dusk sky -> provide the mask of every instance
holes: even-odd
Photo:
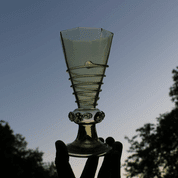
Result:
[[[83,0],[0,0],[0,119],[8,122],[15,134],[19,133],[23,135],[28,143],[28,148],[34,149],[38,147],[40,151],[44,152],[43,161],[48,162],[54,161],[55,157],[55,140],[62,140],[66,143],[70,143],[77,137],[78,125],[72,122],[68,118],[68,113],[77,108],[68,75],[61,43],[60,38],[60,31],[77,27],[91,27],[102,28],[114,33],[110,54],[108,62],[109,68],[106,69],[106,76],[103,81],[102,90],[97,108],[105,112],[105,119],[100,123],[96,125],[97,132],[99,137],[106,138],[110,136],[123,143],[123,152],[121,162],[123,164],[128,155],[127,151],[129,147],[128,141],[123,138],[126,136],[131,137],[136,134],[135,130],[147,123],[156,123],[156,119],[159,115],[171,110],[175,106],[168,94],[170,88],[173,83],[172,76],[172,70],[178,66],[178,0]],[[70,161],[77,178],[81,173],[86,159],[80,158],[70,158]]]

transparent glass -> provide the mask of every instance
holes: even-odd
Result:
[[[96,133],[95,124],[99,122],[104,118],[104,114],[100,110],[96,108],[99,97],[99,92],[101,92],[101,86],[103,83],[103,79],[105,72],[107,65],[109,55],[112,41],[113,37],[113,33],[108,31],[101,28],[78,27],[73,29],[65,30],[61,31],[60,33],[63,50],[67,67],[67,71],[69,74],[71,82],[74,93],[78,107],[78,109],[75,109],[74,112],[70,112],[69,115],[70,120],[75,122],[75,123],[79,124],[79,131],[78,135],[81,135],[74,142],[79,147],[75,148],[75,153],[71,153],[72,156],[76,156],[85,157],[91,155],[95,153],[102,155],[103,154],[98,152],[102,149],[97,146],[103,146],[106,153],[106,145],[101,144],[98,138]],[[74,143],[67,146],[71,152],[74,147]],[[82,145],[83,143],[83,153],[80,154]],[[90,123],[90,134],[88,131],[89,125]],[[90,150],[88,154],[86,149]],[[82,139],[89,142],[81,141]],[[85,132],[80,131],[85,129]],[[88,126],[85,127],[86,123]],[[98,147],[98,150],[95,148]],[[93,137],[91,136],[96,135]]]

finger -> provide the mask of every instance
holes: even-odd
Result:
[[[98,174],[98,178],[108,177],[110,176],[111,162],[111,155],[110,150],[105,156],[101,167]],[[113,145],[115,141],[114,138],[110,137],[109,136],[106,140],[106,142],[109,146],[113,147],[111,146]]]
[[[116,141],[113,145],[113,154],[117,154],[119,159],[120,157],[121,159],[121,157],[123,146],[121,142]]]
[[[111,164],[110,166],[111,154],[109,153],[105,155],[103,162],[98,174],[98,178],[105,178],[103,177],[109,178],[110,174],[110,168]]]
[[[84,169],[80,178],[94,178],[96,171],[98,163],[98,161],[99,157],[97,156],[92,156],[88,158],[86,163]]]
[[[113,144],[113,148],[111,152],[111,173],[110,175],[112,175],[109,177],[114,178],[120,178],[120,164],[121,166],[120,161],[123,147],[122,143],[118,142],[116,142]]]
[[[69,163],[69,157],[67,148],[64,142],[60,140],[58,140],[58,142],[57,140],[55,144],[56,150],[56,155],[55,162],[58,174],[58,177],[64,177],[71,178],[75,178],[75,176]]]

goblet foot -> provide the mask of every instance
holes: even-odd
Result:
[[[99,156],[103,156],[104,155],[112,148],[105,143],[101,142],[97,136],[96,130],[95,128],[95,124],[79,124],[78,136],[77,137],[75,141],[67,145],[69,156],[78,157],[89,157],[93,155]]]
[[[98,157],[103,156],[112,148],[110,147],[105,143],[100,143],[102,142],[98,140],[97,142],[99,143],[93,142],[94,143],[90,142],[91,146],[84,143],[79,142],[75,141],[67,145],[69,156],[76,157],[89,157],[93,155],[100,156]]]

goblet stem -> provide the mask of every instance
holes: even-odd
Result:
[[[111,148],[107,144],[100,141],[97,135],[95,124],[96,123],[91,123],[93,124],[78,124],[79,126],[78,133],[77,137],[75,141],[67,145],[68,151],[70,156],[77,157],[88,157],[93,155],[102,156],[106,154]]]

